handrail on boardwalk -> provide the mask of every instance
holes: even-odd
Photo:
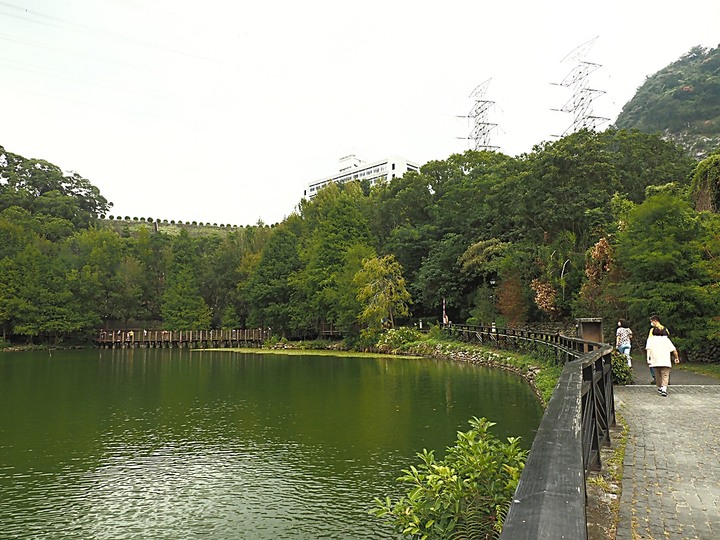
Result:
[[[600,448],[610,444],[610,427],[615,425],[615,413],[611,366],[612,346],[551,333],[490,326],[446,325],[446,331],[466,341],[477,342],[493,347],[526,350],[548,347],[555,351],[557,362],[565,364],[558,383],[549,402],[534,440],[500,536],[500,540],[531,539],[559,539],[586,540],[587,534],[585,479],[589,471],[601,469]]]

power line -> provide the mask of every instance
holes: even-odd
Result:
[[[0,47],[0,64],[13,71],[45,76],[59,81],[63,80],[108,89],[113,91],[145,96],[155,100],[155,105],[129,109],[110,106],[118,101],[105,97],[100,93],[87,89],[87,94],[102,100],[93,106],[141,115],[161,118],[165,115],[148,114],[144,111],[155,107],[159,102],[178,102],[179,95],[175,95],[175,91],[167,92],[170,88],[154,88],[150,85],[142,86],[142,82],[151,80],[141,73],[115,78],[108,70],[108,66],[122,66],[135,70],[145,71],[152,69],[154,73],[158,68],[136,62],[132,63],[123,60],[130,57],[126,54],[119,56],[93,53],[104,50],[94,42],[84,50],[78,50],[70,46],[57,46],[53,43],[42,43],[43,38],[53,36],[52,32],[45,31],[38,39],[28,39],[23,36],[13,34],[19,25],[8,25],[9,32],[0,32],[0,40],[24,47],[31,47],[64,55],[88,59],[97,64],[97,68],[87,69],[76,61],[72,63],[53,61],[51,55],[34,53],[22,62],[16,46]],[[43,13],[26,9],[13,3],[0,0],[0,15],[29,22],[45,28],[59,28],[64,34],[69,31],[97,36],[108,37],[115,40],[201,60],[216,60],[202,56],[155,45],[150,43]],[[6,76],[4,82],[6,88],[71,103],[79,103],[77,92],[62,92],[63,85],[54,83],[45,90],[39,87],[35,89],[29,81],[23,82],[20,77],[15,81]],[[200,99],[195,96],[192,103],[217,110],[217,103]],[[25,85],[24,91],[6,85],[13,81],[16,86]],[[184,87],[176,83],[172,88],[179,91]],[[101,73],[109,74],[110,78],[102,78]],[[81,102],[90,105],[88,101]],[[167,78],[168,83],[173,79]]]
[[[115,64],[137,69],[142,69],[142,66],[121,61],[114,59],[110,60],[107,56],[103,57],[86,53],[88,52],[58,46],[54,44],[52,46],[35,41],[14,36],[0,32],[0,40],[6,41],[49,51],[62,53],[68,55],[92,60],[105,63],[111,61]]]
[[[43,75],[48,75],[83,84],[107,88],[113,90],[125,92],[130,92],[159,99],[166,99],[167,95],[154,92],[150,89],[136,86],[119,85],[109,80],[97,79],[91,79],[73,76],[62,71],[45,68],[40,68],[2,58],[0,58],[0,64],[7,66],[13,69]]]
[[[0,12],[7,16],[37,24],[53,27],[65,30],[69,29],[83,32],[88,34],[110,39],[147,48],[150,48],[177,55],[208,61],[222,63],[217,59],[194,53],[166,47],[107,30],[102,30],[86,25],[36,11],[4,1],[0,0],[0,6],[8,8],[12,10],[21,12],[22,14],[13,13],[5,11]]]

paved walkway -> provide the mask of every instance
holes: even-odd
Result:
[[[708,540],[720,539],[720,380],[714,379],[673,368],[667,398],[656,393],[655,385],[643,384],[615,388],[616,409],[628,423],[629,431],[624,463],[617,540],[685,540],[689,539]],[[639,383],[649,383],[649,372],[644,369],[635,375]]]

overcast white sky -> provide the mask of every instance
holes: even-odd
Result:
[[[614,119],[646,78],[698,45],[715,48],[720,42],[720,0],[689,0],[671,3],[645,0],[607,0],[602,2],[507,0],[496,2],[477,0],[426,2],[403,0],[304,0],[0,0],[0,146],[25,157],[45,159],[88,178],[114,206],[110,214],[242,225],[278,222],[294,210],[307,183],[337,172],[339,157],[352,153],[369,162],[397,154],[420,164],[468,149],[469,121],[461,119],[474,105],[469,95],[477,85],[491,78],[486,98],[495,102],[487,120],[499,124],[491,142],[513,156],[564,131],[572,121],[571,115],[552,111],[568,102],[570,90],[557,86],[574,64],[561,62],[574,48],[597,37],[585,60],[604,66],[590,76],[590,85],[607,93],[594,102],[594,113]]]

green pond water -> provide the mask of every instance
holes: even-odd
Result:
[[[402,469],[419,462],[415,453],[427,447],[443,457],[445,448],[455,442],[456,431],[469,429],[468,418],[484,416],[498,424],[493,429],[497,437],[520,436],[528,449],[543,412],[527,383],[509,373],[464,364],[424,359],[374,358],[262,354],[178,349],[141,349],[0,353],[0,537],[16,539],[239,539],[392,538],[385,526],[368,514],[374,497],[399,496],[404,489],[395,481]]]

